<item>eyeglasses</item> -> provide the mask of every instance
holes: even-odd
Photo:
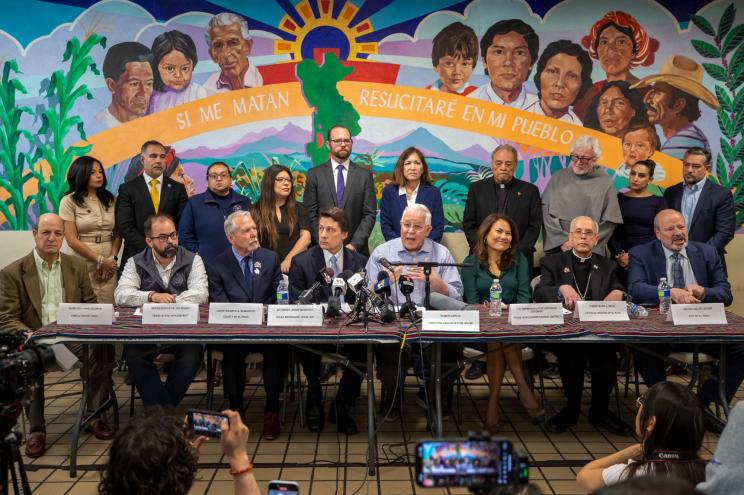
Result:
[[[572,233],[578,237],[591,237],[595,235],[595,231],[587,229],[585,230],[577,229],[572,232]]]
[[[413,224],[408,222],[404,223],[400,223],[403,230],[411,230],[417,233],[421,232],[425,229],[426,225],[417,224]]]
[[[350,139],[331,139],[330,142],[336,145],[350,145],[352,142],[352,140]]]
[[[645,404],[645,394],[643,394],[638,397],[635,402],[637,408],[639,408]]]
[[[280,183],[292,183],[292,179],[284,177],[277,177],[275,180],[275,182]]]
[[[570,157],[572,161],[583,163],[588,163],[594,161],[596,158],[593,156],[581,156],[572,154]]]
[[[151,240],[157,240],[161,242],[167,242],[168,240],[172,240],[174,241],[178,239],[178,233],[179,232],[175,231],[169,234],[162,234],[154,237],[150,237]]]
[[[230,175],[227,171],[222,173],[212,173],[208,174],[208,178],[213,180],[222,179],[226,179],[230,177]]]

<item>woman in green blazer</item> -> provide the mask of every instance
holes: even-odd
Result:
[[[499,278],[502,289],[502,299],[505,304],[531,302],[529,266],[526,258],[517,250],[519,235],[517,227],[509,217],[491,213],[480,225],[472,254],[463,261],[472,267],[462,269],[465,302],[475,304],[490,301],[490,289],[493,279]],[[521,345],[515,344],[488,343],[487,366],[490,392],[486,417],[486,426],[493,433],[499,430],[499,396],[507,364],[517,384],[519,399],[532,419],[536,420],[546,414],[529,387],[522,366]]]

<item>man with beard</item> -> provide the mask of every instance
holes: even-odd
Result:
[[[106,86],[112,96],[111,104],[96,115],[96,119],[108,128],[127,122],[146,115],[153,89],[153,74],[151,64],[152,54],[148,48],[138,42],[124,42],[112,46],[107,52],[103,64],[103,72]]]
[[[206,36],[210,57],[220,67],[220,71],[210,76],[204,84],[204,88],[211,94],[246,88],[259,87],[263,85],[262,77],[255,65],[251,64],[248,57],[251,51],[253,41],[250,35],[248,23],[244,18],[233,13],[221,13],[216,15],[210,20]]]
[[[672,55],[662,67],[659,74],[648,76],[633,85],[631,89],[651,87],[644,97],[649,124],[660,126],[666,140],[661,146],[660,151],[676,158],[682,158],[689,147],[699,147],[711,150],[708,141],[702,130],[692,123],[700,118],[699,100],[715,110],[721,107],[716,98],[703,84],[704,69],[697,62],[681,55]]]
[[[373,176],[370,171],[351,162],[350,157],[353,143],[350,132],[346,127],[338,125],[330,128],[326,138],[330,153],[330,160],[308,170],[304,201],[311,223],[311,233],[314,243],[318,243],[319,213],[327,208],[336,207],[343,209],[349,224],[348,236],[345,240],[346,247],[357,251],[365,256],[369,255],[368,240],[376,221],[377,206]]]
[[[146,303],[206,303],[208,299],[208,284],[206,271],[200,256],[178,246],[178,234],[173,218],[166,214],[158,214],[147,219],[144,225],[146,248],[127,262],[115,291],[115,303],[121,306],[140,307]],[[126,359],[132,379],[146,407],[159,406],[172,411],[181,401],[198,370],[202,359],[202,346],[198,344],[182,344],[171,346],[148,344],[129,344],[124,347]],[[166,350],[176,356],[164,385],[161,381],[157,368],[153,361],[156,355]]]

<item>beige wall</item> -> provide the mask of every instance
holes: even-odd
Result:
[[[729,277],[734,295],[734,302],[729,309],[738,314],[744,316],[744,235],[737,235],[727,247],[727,263],[729,271]],[[30,252],[33,246],[33,239],[31,233],[26,231],[16,232],[12,231],[0,232],[0,268]],[[456,261],[461,261],[468,253],[468,247],[464,235],[460,233],[454,234],[448,233],[444,235],[443,242],[451,251]],[[70,249],[66,245],[62,248],[66,251]]]

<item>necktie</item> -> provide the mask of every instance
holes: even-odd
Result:
[[[159,194],[157,186],[159,181],[156,179],[150,179],[150,194],[151,198],[154,208],[155,213],[157,214],[159,209]]]
[[[244,275],[246,283],[248,290],[248,295],[251,300],[253,299],[253,287],[252,283],[253,279],[253,274],[251,270],[250,261],[251,259],[249,255],[244,258]]]
[[[345,187],[343,173],[344,168],[343,165],[337,165],[337,182],[336,187],[337,205],[339,208],[343,207],[343,196]]]
[[[683,270],[681,263],[681,253],[675,253],[671,255],[673,260],[672,265],[672,276],[673,288],[685,288],[685,282]]]
[[[330,262],[330,266],[333,270],[335,278],[338,275],[340,271],[337,263],[337,259],[335,255],[332,255],[329,260]]]

